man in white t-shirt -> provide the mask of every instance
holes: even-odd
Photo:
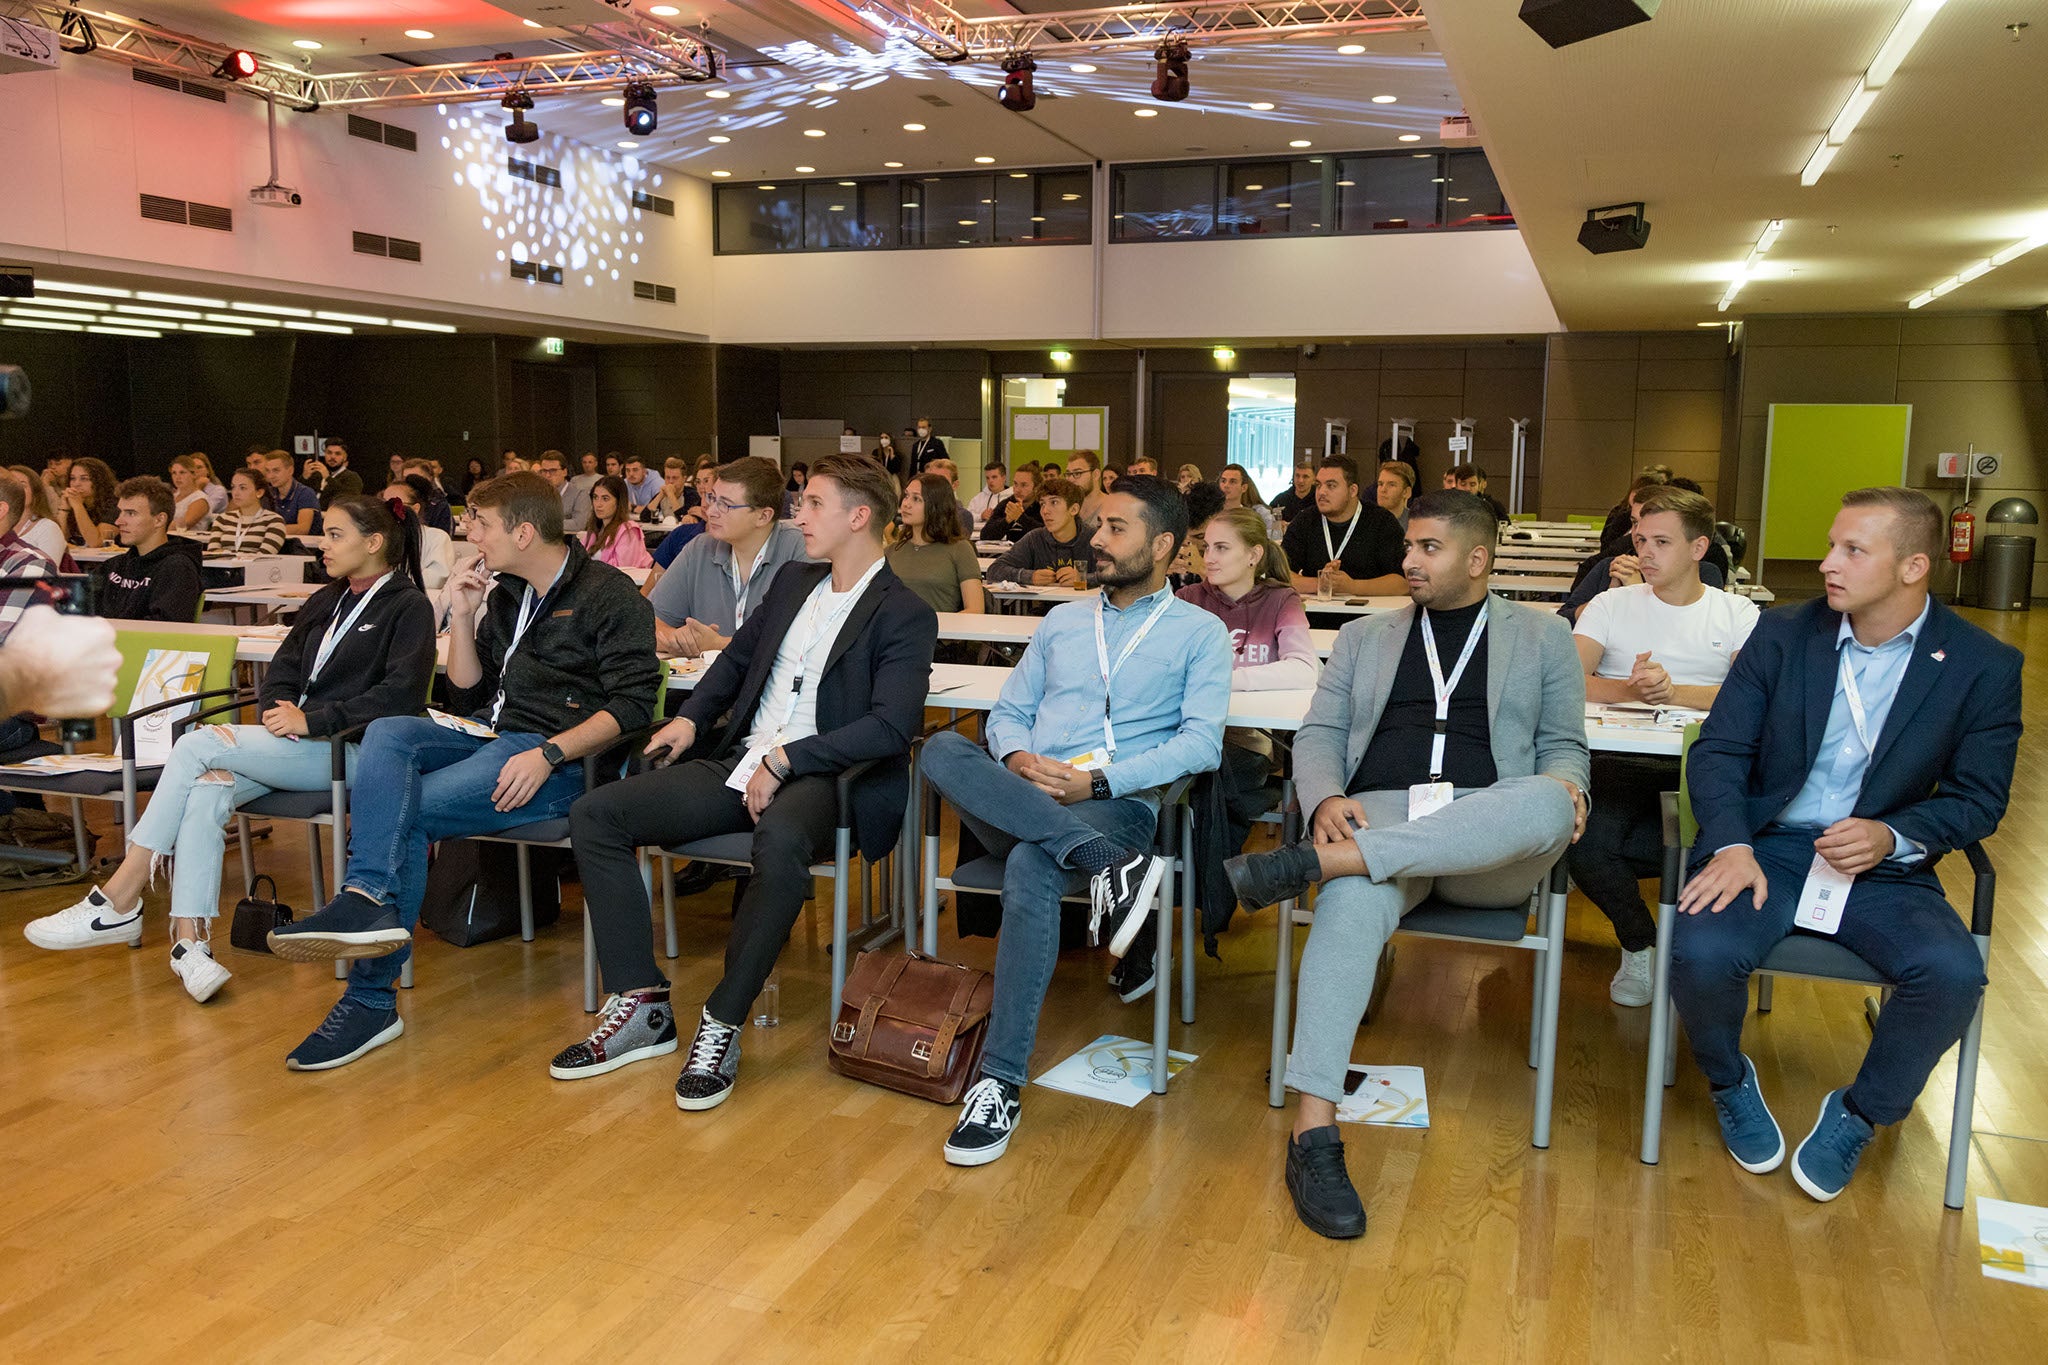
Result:
[[[1748,598],[1704,586],[1698,568],[1711,543],[1715,513],[1703,495],[1664,485],[1644,492],[1632,537],[1644,582],[1599,593],[1580,612],[1573,637],[1585,669],[1588,702],[1708,708],[1759,617]],[[1659,872],[1662,850],[1660,793],[1675,788],[1677,775],[1670,761],[1599,753],[1593,755],[1593,797],[1584,835],[1566,854],[1572,878],[1613,923],[1623,950],[1621,966],[1610,984],[1610,998],[1619,1005],[1640,1006],[1650,1003],[1656,926],[1641,895],[1639,879]]]

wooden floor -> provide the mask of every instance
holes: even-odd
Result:
[[[209,1006],[194,1006],[169,972],[159,898],[143,949],[43,954],[20,939],[19,924],[75,897],[75,889],[0,896],[0,1359],[355,1360],[1285,1360],[2043,1360],[2048,1293],[1983,1278],[1976,1262],[1974,1196],[2048,1204],[2048,956],[2045,769],[2027,742],[2005,830],[1992,844],[2002,885],[1967,1210],[1941,1209],[1952,1057],[1906,1123],[1878,1137],[1847,1194],[1822,1207],[1785,1174],[1746,1176],[1723,1153],[1699,1075],[1682,1061],[1659,1168],[1636,1161],[1646,1018],[1605,998],[1617,951],[1607,923],[1576,897],[1567,959],[1554,1145],[1529,1147],[1528,956],[1404,940],[1383,1017],[1363,1032],[1359,1057],[1426,1067],[1434,1125],[1427,1133],[1347,1128],[1351,1170],[1371,1209],[1365,1240],[1330,1244],[1296,1224],[1281,1181],[1286,1115],[1265,1104],[1272,912],[1242,921],[1200,973],[1200,1022],[1175,1036],[1200,1061],[1133,1111],[1031,1088],[1009,1157],[982,1170],[955,1170],[939,1157],[952,1112],[833,1077],[823,1063],[826,921],[808,916],[784,959],[781,1028],[747,1031],[740,1087],[715,1113],[678,1113],[670,1058],[576,1085],[548,1079],[549,1055],[582,1035],[577,910],[531,945],[424,946],[403,1040],[336,1074],[293,1075],[282,1060],[337,995],[330,971],[222,950],[236,978]],[[1745,1038],[1788,1135],[1803,1135],[1824,1092],[1850,1077],[1867,1038],[1858,990],[1787,981]],[[1125,1008],[1103,986],[1106,958],[1077,952],[1062,959],[1039,1037],[1040,1070],[1105,1030],[1148,1036],[1151,1002]],[[691,1012],[719,974],[724,890],[684,903],[677,1000]],[[300,834],[282,827],[259,857],[303,909],[306,868]],[[2036,617],[1981,615],[1992,629],[2024,648]],[[993,943],[970,939],[958,955],[987,965]],[[1943,870],[1960,900],[1968,875],[1958,858]],[[2048,668],[2028,666],[2033,697],[2048,696]]]

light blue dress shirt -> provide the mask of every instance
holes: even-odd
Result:
[[[1186,775],[1215,769],[1220,761],[1224,721],[1229,709],[1232,654],[1227,633],[1218,617],[1175,596],[1169,586],[1120,609],[1102,595],[1104,638],[1112,667],[1164,597],[1163,613],[1116,674],[1108,702],[1116,743],[1114,759],[1105,769],[1113,796],[1153,800],[1152,792]],[[1062,604],[1049,613],[1006,683],[986,725],[988,750],[1000,761],[1020,749],[1065,761],[1104,747],[1104,679],[1095,639],[1096,598]]]
[[[1836,681],[1822,743],[1804,785],[1778,816],[1776,823],[1787,827],[1824,829],[1853,814],[1871,757],[1855,730],[1841,677],[1839,659],[1845,654],[1866,712],[1866,730],[1873,744],[1879,739],[1921,631],[1931,613],[1931,600],[1911,626],[1877,647],[1865,647],[1855,639],[1850,620],[1846,616],[1839,627]],[[1923,846],[1893,831],[1897,845],[1892,860],[1909,860],[1924,855]]]

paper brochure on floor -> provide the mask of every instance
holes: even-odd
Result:
[[[1425,1129],[1430,1127],[1423,1068],[1414,1066],[1374,1066],[1352,1065],[1347,1068],[1345,1084],[1346,1098],[1338,1107],[1337,1116],[1340,1121]]]
[[[1115,1035],[1103,1035],[1037,1078],[1035,1084],[1132,1108],[1152,1094],[1153,1044]],[[1198,1059],[1194,1054],[1168,1051],[1169,1081]]]
[[[1981,1269],[1985,1276],[2048,1289],[2048,1209],[1981,1197],[1977,1201]]]

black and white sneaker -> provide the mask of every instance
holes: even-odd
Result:
[[[690,1111],[708,1110],[724,1102],[732,1090],[741,1053],[738,1027],[718,1022],[704,1009],[684,1068],[675,1086],[676,1102],[679,1109]]]
[[[548,1070],[554,1079],[572,1080],[606,1074],[639,1060],[676,1052],[678,1039],[668,987],[652,987],[610,996],[601,1011],[597,1027],[586,1039],[561,1051],[553,1059]]]
[[[1107,980],[1124,1004],[1133,1003],[1152,993],[1156,983],[1155,952],[1149,944],[1142,946],[1120,959]]]
[[[1099,930],[1106,919],[1109,929],[1109,951],[1116,956],[1123,956],[1144,923],[1167,867],[1165,856],[1138,853],[1096,874],[1091,880],[1091,914],[1089,940],[1091,946],[1099,941]]]
[[[960,1166],[976,1166],[991,1163],[1003,1155],[1020,1116],[1020,1087],[998,1078],[984,1076],[971,1087],[963,1098],[963,1113],[944,1146],[944,1157],[947,1163]]]

